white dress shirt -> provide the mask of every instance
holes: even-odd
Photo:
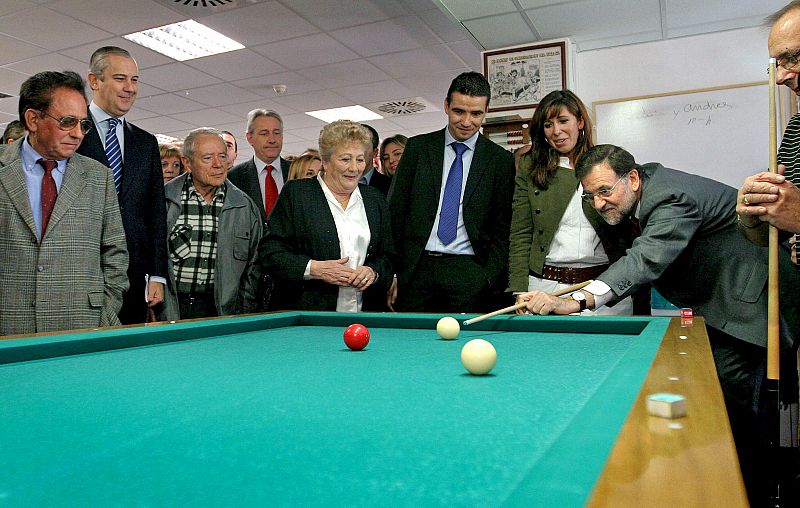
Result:
[[[462,142],[467,148],[462,155],[462,162],[463,170],[461,186],[461,195],[457,226],[456,239],[448,245],[444,245],[438,237],[438,231],[441,209],[448,173],[456,157],[455,151],[450,145],[457,141],[451,134],[448,128],[445,129],[444,158],[442,170],[442,183],[439,196],[439,201],[435,218],[431,233],[424,250],[451,254],[468,255],[475,255],[466,231],[463,216],[463,198],[479,133]]]
[[[109,125],[107,120],[112,117],[98,106],[92,101],[89,106],[89,109],[94,121],[95,127],[97,131],[104,149],[105,149],[106,137]],[[125,134],[124,125],[125,117],[116,117],[119,121],[115,128],[116,135],[121,149],[121,156],[124,164],[125,151],[124,148],[125,147],[124,140]]]

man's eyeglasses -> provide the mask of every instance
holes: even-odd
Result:
[[[80,129],[84,135],[90,131],[93,126],[93,122],[87,118],[82,119],[69,115],[57,118],[44,111],[39,111],[40,113],[57,121],[60,129],[64,131],[71,131],[76,125],[80,124]]]
[[[797,66],[800,61],[800,49],[799,49],[791,53],[787,52],[776,60],[776,64],[778,67],[782,67],[786,70],[791,72],[795,70]]]
[[[612,195],[617,185],[625,178],[631,173],[629,172],[623,175],[609,188],[602,188],[595,193],[585,193],[581,194],[581,198],[586,201],[592,203],[593,203],[596,196],[602,199],[606,199]]]

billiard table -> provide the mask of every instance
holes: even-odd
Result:
[[[702,318],[689,324],[676,318],[498,316],[463,328],[456,340],[441,340],[434,331],[439,315],[311,313],[290,312],[0,340],[0,427],[4,435],[0,458],[0,503],[10,506],[554,506],[747,506],[746,497]],[[488,376],[469,376],[460,363],[460,348],[476,336],[494,343],[498,364]],[[687,397],[687,417],[671,420],[646,415],[645,396],[655,392],[675,392]],[[350,351],[341,339],[345,327],[357,321],[371,329],[371,341],[364,351]]]

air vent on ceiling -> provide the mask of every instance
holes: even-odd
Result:
[[[233,3],[233,0],[174,0],[174,3],[180,4],[188,6],[199,7],[211,7],[224,6],[222,5]]]
[[[436,111],[437,109],[429,102],[419,97],[407,98],[371,104],[366,107],[380,114],[385,117],[413,115],[418,113]]]
[[[2,92],[0,92],[0,99],[11,97],[13,96]]]

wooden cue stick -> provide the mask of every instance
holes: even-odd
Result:
[[[767,339],[768,343],[767,360],[767,378],[775,380],[780,379],[779,338],[779,260],[778,256],[779,248],[778,229],[773,226],[769,226],[769,268],[768,291],[768,322]],[[770,117],[769,132],[769,154],[770,172],[777,173],[777,135],[775,94],[776,88],[776,58],[770,58],[769,73],[769,113]]]
[[[510,312],[512,312],[525,306],[527,303],[522,302],[514,305],[491,312],[480,316],[463,321],[463,325],[466,326],[492,317]],[[581,283],[573,285],[563,289],[550,293],[551,296],[557,297],[580,290],[592,282],[592,280],[588,280]]]

